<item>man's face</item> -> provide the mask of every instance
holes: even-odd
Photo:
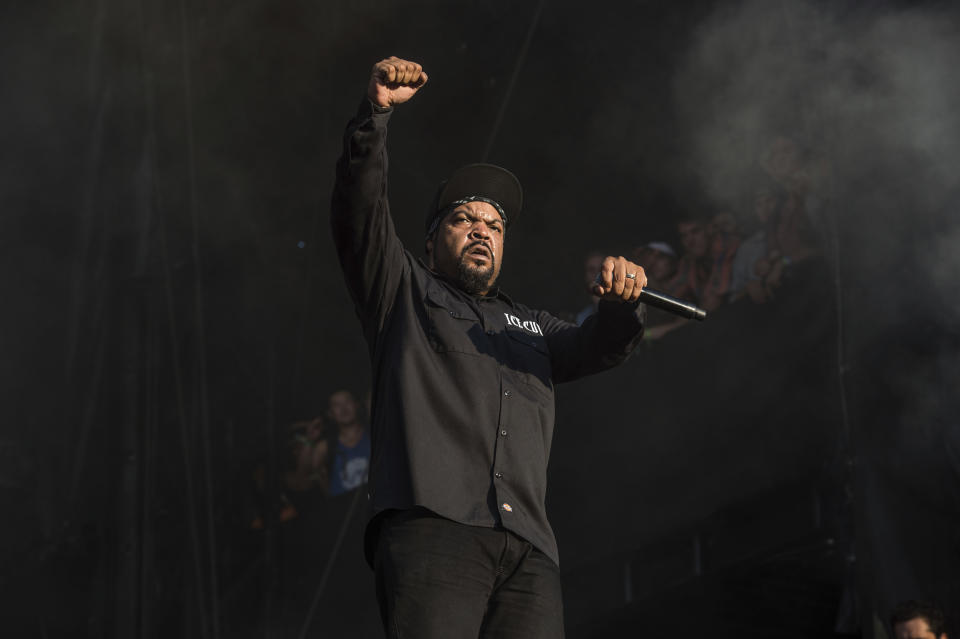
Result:
[[[502,262],[504,231],[503,221],[496,209],[486,202],[474,201],[458,206],[442,219],[433,237],[427,240],[426,246],[433,269],[457,282],[462,289],[471,294],[485,294],[493,285],[499,275]]]
[[[894,627],[894,632],[896,639],[946,639],[946,632],[938,637],[931,631],[927,620],[922,617],[918,617],[909,621],[896,624]]]
[[[354,423],[357,417],[357,403],[352,394],[347,391],[339,391],[332,394],[329,399],[329,409],[330,415],[334,422],[340,425],[348,425]]]
[[[735,216],[732,213],[726,212],[716,214],[712,219],[711,224],[712,234],[722,233],[723,234],[731,235],[735,234],[737,228],[737,224]]]
[[[675,257],[661,251],[652,248],[647,255],[647,264],[649,264],[649,276],[651,280],[661,283],[668,281],[676,273],[677,265],[677,261]]]
[[[681,222],[678,227],[681,242],[686,252],[696,258],[701,258],[707,255],[709,244],[707,233],[704,225],[698,222]]]

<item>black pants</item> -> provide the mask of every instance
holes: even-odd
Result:
[[[387,518],[382,524],[375,560],[377,594],[386,635],[390,639],[561,639],[564,635],[559,569],[552,560],[521,538],[506,530],[468,526],[435,516],[427,511],[402,511]]]

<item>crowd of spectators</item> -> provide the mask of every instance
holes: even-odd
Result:
[[[660,238],[640,244],[629,252],[628,258],[645,268],[649,288],[693,302],[711,313],[733,303],[765,305],[799,292],[800,287],[790,285],[808,278],[823,261],[827,239],[822,214],[826,168],[791,139],[780,136],[771,141],[758,159],[760,173],[742,199],[740,210],[720,209],[711,213],[685,212],[675,218],[675,244]],[[944,610],[929,601],[909,600],[897,604],[889,614],[889,635],[881,630],[878,635],[898,639],[949,639]],[[596,311],[600,299],[592,294],[592,285],[604,258],[613,251],[593,250],[586,254],[583,262],[585,290],[591,300],[575,314],[565,317],[580,324]],[[647,307],[645,339],[655,340],[690,322],[652,307]]]
[[[823,179],[824,170],[789,137],[776,137],[764,150],[757,162],[762,172],[752,191],[744,194],[742,210],[722,209],[707,213],[695,211],[680,213],[675,224],[677,245],[660,239],[641,244],[632,250],[628,257],[645,268],[649,288],[692,302],[710,312],[744,298],[761,305],[775,299],[785,284],[798,269],[822,255],[823,231],[818,221],[821,204],[815,185]],[[650,308],[647,312],[646,339],[656,339],[686,324],[687,320]],[[605,252],[592,250],[585,258],[584,267],[588,291]],[[595,310],[598,301],[596,297],[575,316],[578,325]]]
[[[731,303],[769,304],[790,288],[785,286],[800,268],[822,256],[824,239],[818,219],[821,204],[814,187],[817,172],[795,142],[783,136],[772,141],[758,161],[763,174],[743,197],[743,207],[681,214],[675,218],[675,242],[660,238],[637,245],[629,253],[629,258],[644,267],[650,288],[693,302],[711,313]],[[285,428],[279,477],[279,523],[301,520],[301,528],[314,530],[327,523],[304,516],[330,500],[364,487],[368,478],[371,450],[369,426],[370,392],[362,404],[350,390],[338,389],[327,397],[322,414],[292,423]],[[889,620],[893,639],[948,639],[942,611],[926,602],[908,601],[897,605]],[[595,250],[586,254],[583,266],[584,306],[563,317],[580,325],[596,311],[600,299],[591,292],[607,251]],[[689,322],[652,307],[646,309],[646,339],[655,340]],[[264,466],[257,468],[257,484],[264,493]],[[253,521],[255,530],[265,527],[262,514]]]
[[[797,266],[819,255],[821,243],[816,218],[819,205],[814,186],[824,171],[789,137],[776,137],[763,151],[757,161],[763,176],[751,193],[745,194],[743,210],[720,209],[709,214],[698,212],[681,214],[675,222],[677,245],[663,240],[644,242],[630,252],[630,258],[645,267],[649,287],[692,302],[711,312],[743,298],[761,305],[772,300]],[[340,388],[328,396],[323,414],[292,423],[286,430],[281,467],[281,521],[289,520],[312,504],[353,491],[366,483],[370,456],[370,436],[366,417],[369,413],[369,392],[366,409],[352,392]],[[596,311],[599,299],[592,294],[592,286],[607,251],[591,251],[584,260],[584,285],[588,302],[568,318],[579,324]],[[647,312],[647,339],[657,339],[688,322],[651,307]]]

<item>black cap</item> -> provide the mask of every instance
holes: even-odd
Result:
[[[517,178],[509,171],[501,167],[489,164],[478,163],[468,165],[456,170],[439,188],[433,204],[427,214],[425,222],[425,232],[429,234],[437,216],[451,204],[465,198],[478,197],[496,202],[504,212],[506,225],[516,221],[522,206],[522,188]]]

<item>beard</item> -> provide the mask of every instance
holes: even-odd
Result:
[[[486,266],[476,266],[466,263],[466,253],[477,245],[473,244],[464,248],[457,262],[457,283],[460,288],[469,294],[474,295],[482,294],[492,287],[494,282],[495,267],[494,256],[490,253],[490,263]]]

